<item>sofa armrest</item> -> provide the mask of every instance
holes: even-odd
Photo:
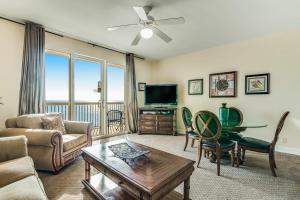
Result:
[[[64,124],[66,129],[66,133],[69,134],[86,134],[87,136],[88,144],[91,145],[92,141],[92,135],[91,137],[93,127],[92,123],[88,122],[70,121],[65,121]]]
[[[28,155],[27,146],[27,138],[24,136],[15,136],[13,137],[6,137],[0,138],[0,162],[2,162],[18,158],[23,157]]]
[[[66,130],[67,134],[87,134],[88,130],[89,132],[92,127],[92,124],[88,122],[69,121],[64,121],[64,123]]]
[[[58,131],[54,130],[36,129],[16,128],[8,128],[1,131],[0,132],[0,137],[16,136],[21,135],[25,135],[28,140],[28,145],[43,146],[52,147],[58,145],[57,142],[62,141],[62,134]]]

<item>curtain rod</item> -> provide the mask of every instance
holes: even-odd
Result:
[[[75,38],[67,36],[66,37],[82,42],[86,43],[93,46],[93,47],[97,47],[112,51],[122,54],[127,54],[127,52],[122,52],[124,51],[117,50],[107,47],[92,43],[93,42],[88,42]],[[17,24],[25,26],[25,23],[16,21],[11,19],[10,19],[0,16],[0,19],[6,20]],[[45,32],[61,37],[65,37],[65,36],[60,34],[45,30]],[[139,59],[143,60],[145,59],[144,57],[140,57],[140,56],[135,55],[133,56]]]

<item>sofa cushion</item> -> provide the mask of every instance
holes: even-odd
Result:
[[[43,126],[44,129],[51,130],[56,130],[60,131],[63,135],[64,133],[65,135],[66,131],[63,120],[63,116],[61,115],[52,116],[48,116],[46,115],[41,118]]]
[[[61,113],[45,113],[43,114],[32,114],[24,115],[20,116],[15,119],[16,120],[16,124],[18,128],[38,129],[42,129],[43,127],[42,120],[41,118],[45,116],[48,117],[61,116],[63,119],[63,114]]]
[[[42,184],[38,176],[32,175],[10,184],[4,187],[0,188],[0,199],[3,200],[25,200],[23,199],[30,200],[47,200],[47,196],[46,195]]]
[[[74,148],[78,146],[87,142],[87,135],[85,134],[66,134],[62,136],[63,138],[63,152],[65,152]]]
[[[24,115],[20,116],[16,119],[16,123],[18,128],[22,128],[37,129],[41,129],[43,128],[42,123],[41,116],[44,116],[41,114],[31,114],[27,115]]]
[[[24,157],[0,163],[0,188],[7,185],[24,178],[33,175],[35,175],[35,171],[33,162],[31,158],[27,156],[25,157]]]

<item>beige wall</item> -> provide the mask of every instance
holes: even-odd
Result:
[[[179,86],[179,104],[178,108],[185,106],[190,107],[193,113],[200,110],[209,110],[217,113],[219,105],[223,102],[227,102],[230,106],[234,106],[239,108],[243,111],[246,122],[251,123],[262,124],[267,123],[269,127],[261,129],[249,129],[243,134],[271,141],[278,121],[282,113],[287,110],[292,111],[283,130],[278,146],[278,150],[300,154],[300,86],[299,82],[300,66],[300,30],[283,33],[227,45],[162,60],[155,66],[153,77],[153,82],[158,83],[177,83]],[[209,74],[219,72],[231,71],[234,70],[238,71],[238,98],[209,98],[208,94]],[[271,95],[244,95],[244,78],[246,74],[256,74],[259,73],[271,73]],[[187,84],[189,79],[195,79],[198,78],[204,78],[204,95],[187,95]],[[181,111],[178,116],[178,122],[180,131],[184,130],[180,115],[181,117]]]
[[[4,97],[2,101],[5,105],[0,106],[0,128],[4,127],[5,118],[6,119],[17,115],[20,79],[21,75],[22,60],[24,33],[24,26],[20,25],[0,19],[0,82],[0,97]],[[46,48],[64,52],[81,54],[105,60],[110,63],[125,66],[125,55],[97,47],[92,47],[91,45],[65,37],[60,37],[50,34],[46,34]],[[152,65],[150,61],[135,59],[136,65],[137,82],[151,82]],[[144,100],[143,93],[139,92],[138,97],[139,104],[142,104]]]
[[[17,25],[13,23],[0,19],[0,97],[4,98],[0,101],[4,103],[4,105],[0,105],[0,129],[4,126],[5,119],[9,117],[16,116],[18,109],[20,77],[21,76],[22,56],[23,52],[24,26]]]

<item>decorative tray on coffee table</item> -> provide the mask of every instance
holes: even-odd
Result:
[[[125,143],[121,143],[113,145],[108,146],[109,149],[113,152],[115,156],[123,160],[133,160],[140,157],[144,156],[149,153],[151,152],[149,151],[139,150],[132,147],[127,143],[123,142]]]

